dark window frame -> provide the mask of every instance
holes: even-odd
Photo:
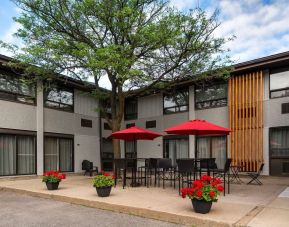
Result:
[[[202,110],[207,109],[218,108],[228,106],[228,83],[220,82],[219,82],[209,85],[203,87],[203,89],[206,89],[216,85],[227,85],[227,89],[226,98],[210,99],[211,100],[201,101],[197,102],[197,96],[196,87],[198,87],[199,86],[195,86],[194,91],[194,98],[195,110]],[[199,109],[198,104],[203,103],[207,103],[210,102],[210,106],[208,107],[204,107],[200,108]],[[225,101],[225,104],[215,106],[211,104],[214,102],[216,102],[218,101]]]
[[[37,91],[36,93],[37,88],[37,84],[35,82],[35,85],[30,85],[34,87],[34,96],[27,95],[14,92],[4,90],[0,89],[0,100],[8,101],[17,103],[29,105],[36,106],[37,104]],[[6,76],[15,78],[16,79],[20,79],[16,77],[18,76],[17,75],[10,72],[4,70],[0,70],[0,74],[2,74]],[[32,99],[33,103],[25,102],[26,101],[21,101],[17,98],[22,98],[20,97],[25,98]],[[2,96],[1,97],[1,93],[7,94],[8,95],[12,95],[15,97],[14,99],[6,98]]]
[[[34,132],[30,131],[26,131],[27,134],[23,134],[19,133],[18,135],[17,130],[15,130],[15,133],[5,132],[0,132],[0,135],[4,135],[15,136],[15,142],[16,142],[15,146],[16,150],[15,155],[16,155],[15,159],[16,165],[16,174],[8,175],[0,175],[0,177],[13,176],[22,176],[37,175],[37,137]],[[19,136],[22,137],[24,136],[29,137],[34,139],[35,151],[34,159],[35,167],[35,171],[34,173],[22,174],[18,174],[18,138]]]
[[[73,135],[56,134],[52,133],[48,133],[47,135],[44,135],[43,140],[44,138],[43,151],[43,168],[45,172],[45,168],[45,138],[49,138],[64,139],[68,139],[72,140],[72,170],[70,171],[65,171],[61,170],[61,172],[64,172],[71,173],[75,171],[75,144],[74,146],[75,139]],[[60,156],[58,153],[58,171],[60,168]],[[58,145],[60,146],[60,142]]]
[[[138,99],[136,98],[128,98],[125,100],[124,111],[124,120],[134,120],[138,118]],[[131,101],[135,101],[136,103],[136,112],[132,113],[127,113],[127,108],[128,102],[130,102]]]
[[[280,98],[289,97],[289,87],[279,88],[281,89],[275,89],[271,90],[271,77],[273,73],[271,72],[273,71],[274,73],[274,70],[272,70],[269,73],[269,98],[272,99],[276,99]],[[275,92],[282,91],[286,91],[286,90],[288,91],[288,95],[275,97],[272,97],[272,93]],[[288,71],[288,75],[289,73],[289,68],[281,68],[283,69],[276,70],[275,69],[275,73],[278,73]]]
[[[146,128],[156,128],[156,120],[149,120],[151,121],[146,121]]]
[[[169,156],[169,154],[168,156],[166,152],[165,148],[166,149],[165,145],[165,141],[172,140],[187,140],[188,142],[188,157],[189,155],[188,159],[190,156],[190,149],[189,142],[190,144],[189,140],[189,136],[187,135],[167,135],[163,137],[163,158],[168,158]]]
[[[61,84],[60,83],[56,83],[51,86],[56,86],[57,89],[60,90],[72,93],[72,105],[65,103],[60,102],[47,99],[46,94],[46,88],[43,89],[43,97],[44,103],[43,103],[45,108],[46,108],[63,111],[67,112],[71,112],[74,113],[75,105],[75,92],[73,87],[69,87]],[[60,105],[59,106],[59,107],[50,106],[45,103],[47,102],[49,102]],[[60,107],[61,105],[69,107],[71,107],[71,109],[64,109]]]
[[[189,90],[188,88],[186,89],[180,89],[175,91],[175,93],[180,92],[188,92],[188,97],[187,104],[183,105],[178,105],[167,107],[165,107],[165,97],[168,96],[172,96],[172,94],[171,94],[167,92],[168,93],[163,93],[163,115],[167,115],[172,114],[188,112],[189,110]],[[174,112],[167,112],[168,109],[174,109]],[[181,107],[186,107],[186,110],[181,110]]]
[[[89,128],[93,128],[93,121],[90,119],[81,118],[81,127]]]

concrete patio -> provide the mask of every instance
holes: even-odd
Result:
[[[182,199],[178,194],[177,190],[170,187],[165,189],[152,187],[148,188],[144,187],[139,187],[135,188],[129,187],[123,189],[119,186],[113,189],[110,197],[102,198],[98,197],[95,190],[91,185],[92,178],[78,175],[71,175],[61,183],[58,191],[48,191],[45,185],[39,177],[6,178],[0,179],[0,189],[6,191],[13,191],[39,197],[52,199],[92,207],[135,215],[155,219],[188,225],[201,226],[249,226],[253,227],[262,226],[288,226],[289,220],[289,188],[289,178],[262,177],[263,186],[231,184],[231,194],[225,196],[221,196],[218,202],[213,204],[211,212],[205,215],[193,212],[191,203],[189,199]],[[250,179],[243,178],[244,183]]]

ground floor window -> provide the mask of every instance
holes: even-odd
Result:
[[[73,170],[73,144],[74,142],[72,138],[47,137],[45,137],[44,148],[44,167],[45,171],[50,170],[59,170],[65,172],[72,172]]]
[[[189,143],[188,136],[182,136],[170,137],[170,136],[164,138],[164,157],[167,158],[171,158],[172,160],[173,165],[176,165],[176,160],[178,159],[185,158],[189,158]]]
[[[107,171],[112,171],[113,169],[113,161],[114,157],[113,148],[112,139],[102,138],[101,154],[102,160],[102,170]]]
[[[196,157],[199,158],[215,158],[216,160],[217,167],[221,169],[224,168],[225,163],[227,158],[227,137],[225,136],[205,136],[201,137],[197,137],[197,146]]]
[[[21,175],[36,174],[36,136],[18,135],[0,134],[0,176],[13,175]]]
[[[283,175],[289,175],[289,127],[280,127],[276,128],[271,128],[270,131],[270,175],[280,176]]]

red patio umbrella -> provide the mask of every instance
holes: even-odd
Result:
[[[133,127],[115,132],[110,135],[109,138],[115,139],[119,139],[128,141],[143,140],[152,140],[158,137],[162,136],[162,135],[139,127],[133,126]]]
[[[190,120],[186,122],[170,128],[163,130],[169,134],[173,134],[192,135],[218,135],[222,134],[223,135],[227,135],[229,134],[231,130],[217,125],[211,123],[204,120],[197,119],[195,120]]]

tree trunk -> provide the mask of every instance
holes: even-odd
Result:
[[[113,139],[113,146],[114,158],[121,158],[121,151],[120,144],[120,140],[116,139]],[[112,132],[115,132],[120,130],[121,125],[118,121],[114,120],[112,120]]]

